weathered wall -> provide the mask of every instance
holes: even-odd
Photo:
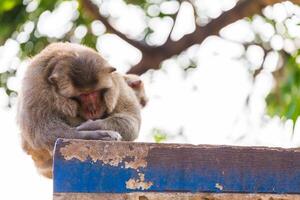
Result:
[[[300,194],[300,150],[293,149],[250,147],[216,146],[141,143],[123,142],[86,141],[82,140],[59,140],[56,146],[54,164],[54,185],[55,199],[124,199],[137,200],[181,199],[185,200],[210,199],[282,199],[300,199],[299,195],[280,195],[284,194]],[[266,193],[259,195],[255,193]]]

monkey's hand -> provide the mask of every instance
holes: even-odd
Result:
[[[114,141],[121,141],[122,139],[121,135],[117,132],[108,130],[92,130],[90,131],[77,131],[76,133],[78,134],[78,138],[81,139],[99,140]]]
[[[100,130],[103,129],[102,122],[104,120],[99,119],[99,120],[92,121],[94,120],[89,120],[81,124],[80,126],[76,127],[76,130],[80,133],[85,134],[92,139],[109,140],[113,140],[118,141],[122,140],[122,137],[118,132],[110,130]]]

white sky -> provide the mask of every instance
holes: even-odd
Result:
[[[296,122],[294,136],[292,131],[293,125],[291,121],[282,121],[277,117],[271,118],[265,115],[265,98],[274,85],[274,81],[271,72],[275,70],[281,57],[275,52],[270,52],[267,56],[266,62],[262,63],[264,53],[261,47],[254,45],[246,49],[239,42],[252,42],[255,37],[253,30],[260,35],[265,41],[271,41],[271,46],[277,50],[283,49],[292,52],[299,48],[299,39],[292,40],[283,38],[279,33],[283,28],[282,24],[292,11],[297,15],[285,21],[288,31],[295,37],[299,36],[300,28],[296,24],[300,21],[299,8],[289,4],[278,4],[265,10],[265,15],[279,23],[275,29],[258,16],[254,17],[253,23],[241,20],[225,28],[220,32],[223,38],[215,36],[209,37],[200,45],[196,45],[186,51],[176,58],[165,61],[162,70],[148,72],[142,76],[150,99],[148,106],[143,111],[143,123],[138,141],[154,141],[150,133],[153,128],[159,128],[165,131],[173,137],[169,137],[167,142],[178,142],[200,144],[219,144],[252,145],[291,147],[300,145],[300,120]],[[19,139],[19,131],[15,122],[15,106],[11,109],[4,108],[9,99],[0,88],[0,119],[3,138],[0,142],[1,149],[0,153],[1,159],[0,181],[1,195],[7,199],[52,199],[52,182],[38,175],[30,158],[21,151]],[[186,17],[191,18],[191,6],[187,3],[180,6],[171,4],[169,10],[163,5],[154,6],[147,11],[155,18],[149,20],[139,8],[132,6],[128,7],[120,0],[103,2],[101,9],[106,15],[112,17],[113,24],[131,37],[138,38],[143,36],[146,23],[153,28],[154,32],[146,39],[150,44],[155,45],[163,43],[170,32],[174,21],[168,17],[162,19],[155,17],[157,10],[161,9],[165,12],[175,12],[179,9],[185,20],[179,19],[171,38],[178,39],[184,34],[191,32],[194,28],[194,23],[185,23]],[[128,45],[119,38],[110,34],[103,34],[104,29],[100,21],[94,21],[93,30],[99,37],[97,43],[97,49],[113,65],[117,67],[119,71],[124,72],[142,58],[138,50]],[[41,15],[37,25],[38,29],[37,35],[45,35],[49,37],[60,38],[72,27],[72,22],[78,14],[76,10],[78,5],[74,2],[63,3],[54,11],[47,11]],[[9,78],[8,87],[17,91],[20,86],[21,79],[27,64],[28,60],[21,61],[17,56],[19,51],[19,43],[26,42],[26,38],[33,31],[32,22],[28,21],[24,28],[15,39],[8,40],[0,49],[0,73],[12,69],[18,69],[16,77]],[[200,15],[200,25],[220,15],[222,11],[227,10],[234,6],[235,0],[197,0],[196,4]],[[199,67],[191,70],[186,75],[181,68],[189,65],[189,58],[193,59]],[[74,41],[79,41],[86,32],[86,27],[80,26],[74,36]],[[256,69],[262,65],[264,69],[254,81],[249,71]],[[250,93],[249,107],[245,107],[245,100]],[[36,5],[32,4],[28,9],[32,11]],[[182,130],[185,136],[176,136]],[[246,59],[241,58],[246,52]]]

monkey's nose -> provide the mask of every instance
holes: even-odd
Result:
[[[100,118],[100,114],[101,114],[100,108],[97,107],[97,105],[90,103],[92,104],[88,104],[86,108],[86,116],[88,116],[88,119],[96,119]]]
[[[96,111],[96,106],[94,104],[90,103],[91,104],[88,104],[87,108],[88,112],[93,113]]]

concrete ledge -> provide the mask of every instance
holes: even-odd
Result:
[[[65,195],[69,195],[70,199],[108,199],[114,195],[116,200],[120,195],[126,199],[144,199],[157,199],[174,199],[179,193],[182,197],[178,199],[217,199],[224,194],[224,199],[300,199],[300,185],[300,149],[269,148],[259,147],[249,147],[194,145],[121,142],[113,142],[59,139],[56,144],[54,159],[54,191],[56,199],[65,199]],[[234,197],[229,193],[237,193]],[[237,194],[239,193],[254,193],[252,194]],[[258,195],[256,193],[266,193]]]

